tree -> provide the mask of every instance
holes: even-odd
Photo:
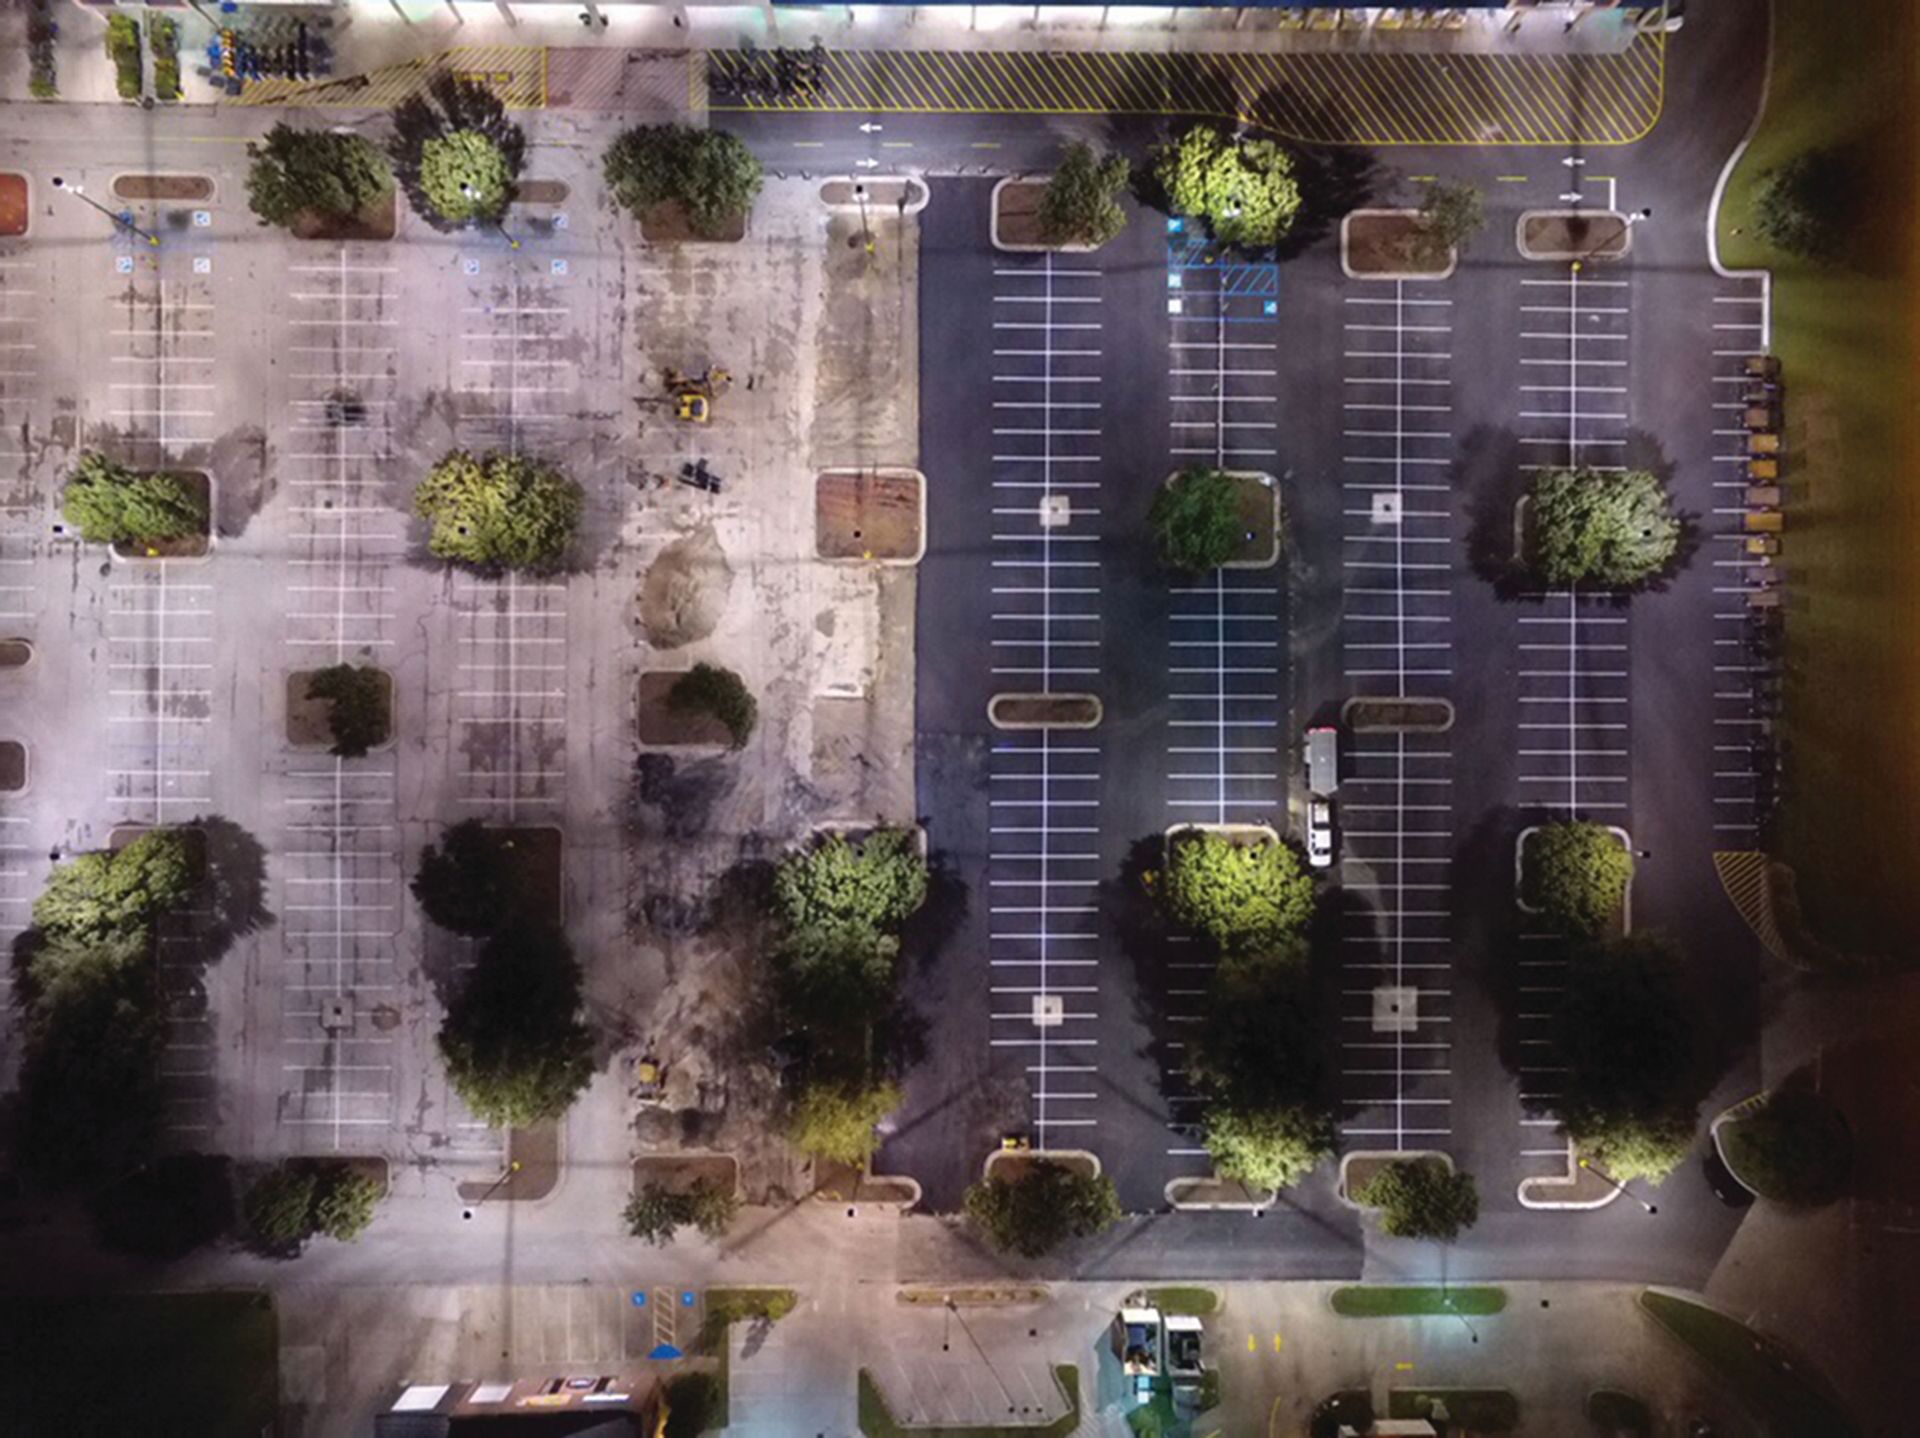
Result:
[[[387,160],[375,146],[357,134],[323,130],[299,130],[283,122],[274,125],[262,143],[248,143],[251,167],[246,181],[251,209],[268,225],[289,226],[304,213],[345,220],[386,199],[393,189],[393,175]]]
[[[515,174],[500,146],[489,136],[474,130],[458,130],[425,140],[421,146],[419,179],[422,192],[436,213],[444,220],[457,224],[476,220],[497,221],[513,199]]]
[[[675,1193],[659,1183],[649,1183],[630,1198],[623,1213],[630,1233],[657,1247],[671,1242],[680,1226],[692,1225],[710,1240],[722,1237],[737,1215],[738,1199],[733,1191],[713,1181],[704,1179],[695,1181],[684,1193]]]
[[[1671,563],[1679,549],[1684,524],[1672,511],[1665,486],[1651,472],[1637,470],[1618,473],[1581,468],[1540,472],[1530,488],[1530,564],[1544,582],[1555,585],[1583,584],[1625,590],[1654,579]]]
[[[315,1231],[314,1207],[319,1184],[311,1168],[285,1160],[262,1172],[248,1188],[241,1204],[246,1227],[258,1246],[269,1252],[287,1254],[296,1252]]]
[[[316,1231],[343,1242],[355,1241],[371,1223],[382,1192],[382,1186],[376,1178],[344,1162],[329,1161],[316,1165],[316,1191],[312,1212],[312,1222]]]
[[[1120,1217],[1120,1206],[1111,1180],[1105,1176],[1091,1177],[1052,1161],[1034,1160],[1018,1179],[991,1177],[969,1188],[964,1197],[964,1212],[980,1227],[995,1247],[1030,1257],[1041,1256],[1069,1237],[1085,1237],[1103,1231]]]
[[[1302,943],[1292,939],[1277,950],[1223,957],[1214,971],[1200,1028],[1186,1055],[1189,1081],[1209,1102],[1245,1110],[1260,1110],[1315,1102],[1323,1086],[1322,1037],[1312,1009]]]
[[[676,679],[667,696],[667,704],[670,710],[708,713],[718,720],[728,729],[733,749],[743,748],[757,724],[757,703],[737,673],[729,669],[702,662]]]
[[[790,1114],[786,1131],[789,1141],[801,1151],[821,1160],[864,1169],[881,1142],[875,1127],[900,1106],[902,1095],[890,1082],[863,1085],[827,1083],[810,1086],[801,1093]]]
[[[1252,1186],[1277,1190],[1295,1185],[1335,1150],[1334,1120],[1323,1108],[1299,1102],[1258,1109],[1245,1109],[1215,1104],[1208,1108],[1205,1119],[1205,1145],[1220,1176]]]
[[[1191,574],[1211,572],[1232,558],[1245,529],[1240,517],[1237,482],[1224,471],[1204,464],[1191,464],[1155,493],[1148,517],[1166,565]]]
[[[424,846],[419,867],[410,888],[429,920],[450,932],[481,938],[500,929],[530,904],[530,887],[524,866],[503,834],[487,828],[479,819],[467,819],[445,830],[439,845]]]
[[[484,85],[442,75],[424,93],[413,96],[396,107],[393,118],[395,135],[390,150],[395,172],[417,210],[431,225],[444,229],[477,220],[497,222],[513,199],[525,152],[524,131],[507,118],[502,101]]]
[[[221,1238],[231,1225],[234,1209],[229,1160],[223,1156],[194,1153],[167,1154],[129,1173],[96,1194],[88,1207],[101,1242],[114,1250],[152,1259],[173,1260]]]
[[[751,207],[763,184],[763,166],[742,141],[732,133],[669,125],[633,127],[619,134],[603,156],[603,174],[615,201],[637,216],[663,203],[679,202],[696,233],[717,237]]]
[[[1564,1069],[1555,1106],[1565,1130],[1583,1154],[1597,1160],[1617,1180],[1643,1177],[1657,1181],[1684,1160],[1694,1129],[1697,1107],[1709,1077],[1702,1072],[1692,1017],[1674,976],[1683,956],[1670,942],[1653,935],[1635,935],[1573,953],[1556,1027],[1559,1059]]]
[[[1852,1140],[1844,1116],[1828,1099],[1808,1088],[1792,1087],[1770,1093],[1758,1109],[1726,1124],[1718,1130],[1722,1152],[1734,1176],[1763,1197],[1793,1206],[1813,1206],[1831,1202],[1844,1194],[1852,1163]]]
[[[1526,901],[1572,933],[1587,936],[1598,935],[1617,918],[1634,872],[1634,857],[1617,835],[1605,826],[1589,822],[1556,822],[1543,825],[1525,839],[1522,854],[1522,893]]]
[[[1422,232],[1441,249],[1461,247],[1486,224],[1481,191],[1471,183],[1434,180],[1427,183],[1420,209]]]
[[[526,1127],[562,1115],[592,1078],[594,1037],[581,1019],[580,973],[564,934],[556,927],[522,920],[489,938],[461,993],[451,1003],[438,1040],[451,1084],[476,1117],[497,1127]]]
[[[896,928],[925,902],[929,871],[911,830],[878,827],[858,843],[836,834],[826,836],[811,848],[784,859],[774,874],[774,897],[777,910],[789,932],[836,923],[860,923],[882,930]]]
[[[388,737],[389,723],[386,682],[378,668],[340,663],[312,673],[307,682],[308,697],[327,700],[329,727],[333,740],[330,752],[340,758],[359,758]]]
[[[1843,156],[1825,149],[1804,152],[1761,174],[1752,198],[1752,219],[1757,231],[1767,242],[1793,256],[1823,265],[1841,259],[1857,206],[1858,181],[1854,168]]]
[[[1479,1209],[1477,1190],[1470,1175],[1453,1171],[1442,1159],[1430,1157],[1395,1161],[1383,1167],[1355,1197],[1361,1204],[1381,1209],[1381,1229],[1391,1236],[1450,1242],[1477,1221]]]
[[[1155,174],[1177,214],[1202,219],[1219,243],[1254,248],[1270,248],[1291,231],[1303,199],[1291,153],[1273,140],[1236,138],[1213,126],[1199,125],[1156,151]]]
[[[136,936],[143,946],[150,926],[160,915],[181,905],[190,895],[197,879],[184,836],[178,830],[162,828],[146,831],[120,849],[85,852],[56,867],[32,911],[36,929],[84,944]]]
[[[1166,868],[1157,881],[1166,911],[1176,923],[1209,937],[1225,955],[1251,955],[1292,950],[1289,944],[1310,920],[1313,906],[1313,886],[1290,845],[1268,838],[1245,844],[1209,830],[1189,830],[1170,841]]]
[[[430,553],[482,569],[548,572],[558,567],[571,543],[583,510],[584,495],[579,486],[550,464],[521,455],[493,451],[478,457],[459,449],[447,454],[415,489],[414,511],[431,524]]]
[[[1046,186],[1038,212],[1039,229],[1049,244],[1099,246],[1116,237],[1125,227],[1127,217],[1117,198],[1127,188],[1131,169],[1124,154],[1099,155],[1084,141],[1067,144],[1061,159]]]
[[[88,542],[126,544],[167,540],[205,532],[209,515],[204,501],[172,474],[136,472],[91,449],[82,453],[63,493],[63,518]]]
[[[663,1438],[694,1438],[725,1426],[720,1406],[721,1394],[716,1376],[703,1372],[684,1372],[667,1383],[664,1394],[667,1412]]]

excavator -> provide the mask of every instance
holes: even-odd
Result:
[[[732,376],[726,369],[711,365],[696,376],[671,367],[662,371],[662,383],[676,420],[698,424],[710,422],[713,400],[731,386]]]

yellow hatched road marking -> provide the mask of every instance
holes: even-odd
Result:
[[[715,110],[937,113],[1122,113],[1202,116],[1236,120],[1297,141],[1381,145],[1611,145],[1639,140],[1657,123],[1664,98],[1664,36],[1639,36],[1626,51],[1606,55],[1442,54],[1302,52],[1179,56],[1136,52],[906,51],[830,52],[820,94],[803,89],[773,99],[725,97]],[[718,51],[709,57],[715,88],[748,71],[770,72],[770,58]]]
[[[548,98],[547,47],[527,45],[453,47],[434,55],[356,75],[305,81],[269,79],[249,83],[232,104],[255,107],[273,106],[391,108],[425,92],[434,81],[448,75],[487,86],[508,109],[544,108]]]

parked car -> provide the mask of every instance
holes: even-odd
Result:
[[[1307,853],[1310,867],[1319,868],[1329,867],[1333,862],[1335,850],[1333,807],[1332,800],[1315,797],[1308,802]]]

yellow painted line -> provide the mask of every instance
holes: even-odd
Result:
[[[1283,1341],[1282,1336],[1278,1333],[1273,1334],[1273,1348],[1276,1353],[1282,1352],[1283,1347]]]
[[[797,141],[792,143],[795,148],[822,148],[825,142],[812,141]]]
[[[976,141],[971,143],[970,147],[977,149],[996,149],[1001,148],[1001,142],[988,142]]]
[[[1435,182],[1440,178],[1436,175],[1411,175],[1407,178],[1415,182]]]
[[[1257,1352],[1257,1342],[1255,1336],[1249,1332],[1247,1339],[1247,1347],[1249,1352]]]
[[[1523,175],[1500,175],[1495,177],[1497,182],[1510,183],[1525,183],[1530,177]]]

